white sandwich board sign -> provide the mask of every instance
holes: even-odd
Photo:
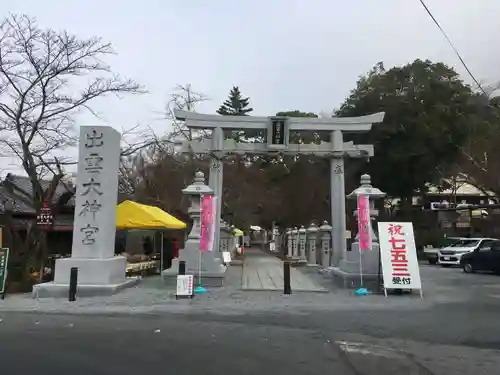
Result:
[[[383,277],[384,281],[384,292],[387,297],[387,289],[418,289],[422,297],[422,286],[419,271],[419,267],[415,243],[413,227],[411,222],[379,222],[378,227],[380,246],[380,253]]]

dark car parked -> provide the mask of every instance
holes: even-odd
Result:
[[[500,241],[494,240],[489,241],[485,241],[477,248],[473,251],[465,254],[461,257],[460,264],[465,273],[472,273],[476,271],[492,271],[500,275]]]

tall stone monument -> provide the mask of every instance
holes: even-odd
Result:
[[[203,286],[222,286],[225,275],[226,268],[218,256],[219,252],[214,243],[213,251],[200,251],[201,225],[201,199],[202,195],[214,195],[214,190],[205,184],[205,178],[203,173],[199,171],[195,173],[195,178],[192,184],[182,190],[183,194],[189,196],[191,201],[191,205],[188,210],[193,223],[184,248],[180,250],[179,258],[173,260],[171,268],[167,269],[162,272],[162,276],[167,283],[171,284],[175,282],[178,273],[179,261],[184,261],[186,264],[186,274],[195,275],[195,283],[199,277],[201,272]],[[218,221],[216,216],[216,222]]]
[[[139,280],[135,278],[126,279],[126,258],[114,255],[116,227],[116,214],[118,183],[118,172],[120,157],[120,133],[111,127],[105,126],[82,126],[80,130],[78,167],[71,257],[56,260],[54,282],[40,284],[35,286],[33,290],[33,297],[58,296],[67,296],[71,269],[76,267],[78,271],[78,285],[77,296],[92,295],[105,295],[112,294],[125,287],[135,284]]]

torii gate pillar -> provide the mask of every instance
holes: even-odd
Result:
[[[330,188],[331,210],[332,242],[332,265],[338,265],[341,258],[345,257],[346,247],[346,209],[344,165],[343,134],[341,130],[335,130],[330,135],[333,152],[332,158],[330,160]]]

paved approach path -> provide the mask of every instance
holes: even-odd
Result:
[[[256,291],[260,290],[265,291],[283,291],[284,286],[283,273],[283,265],[281,260],[274,256],[268,254],[257,248],[245,249],[245,254],[242,277],[242,289]],[[292,292],[297,291],[324,292],[328,290],[319,285],[299,270],[291,267],[291,284]]]

